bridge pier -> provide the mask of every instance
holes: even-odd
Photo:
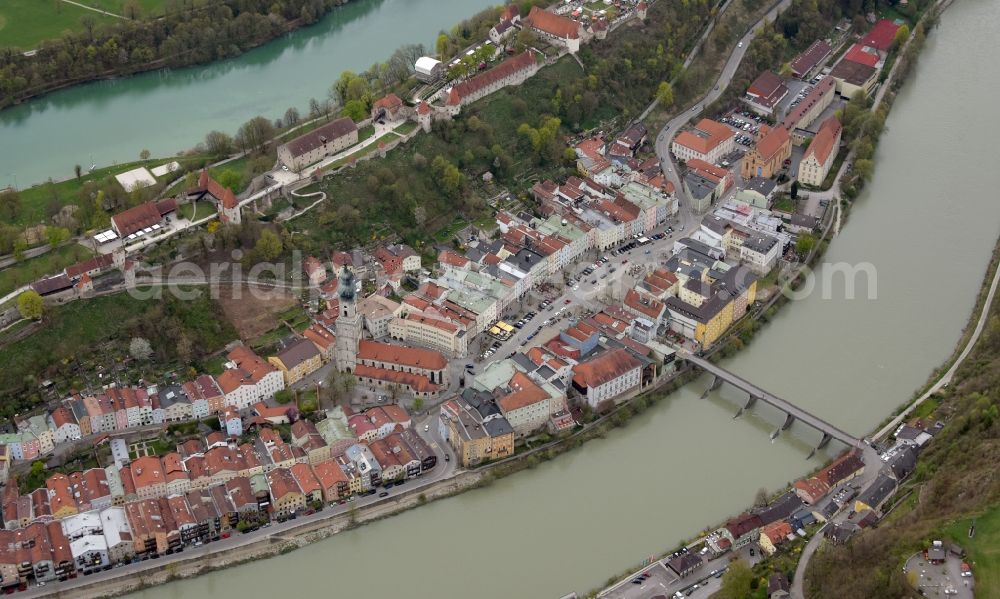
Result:
[[[824,432],[821,440],[817,446],[810,452],[806,459],[808,460],[812,458],[818,451],[822,449],[830,442],[832,438],[829,434]]]
[[[786,414],[786,418],[780,430],[786,430],[793,424],[795,420],[794,416],[790,414]]]
[[[701,399],[705,399],[711,392],[716,390],[720,388],[724,382],[722,378],[716,375],[715,374],[712,384],[705,390],[701,396]]]

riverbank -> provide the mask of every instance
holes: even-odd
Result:
[[[276,11],[266,3],[230,6],[227,11],[209,11],[198,8],[183,9],[154,19],[125,19],[107,22],[98,31],[91,25],[86,32],[66,31],[58,40],[48,40],[30,53],[9,52],[0,56],[0,71],[4,78],[0,83],[0,110],[64,89],[89,82],[120,79],[155,70],[202,64],[235,57],[318,21],[349,0],[335,0],[313,3],[302,0],[288,0]],[[212,41],[216,48],[194,45],[188,36],[193,28],[212,28],[217,36]],[[232,27],[228,23],[239,19],[239,27]]]
[[[426,485],[413,487],[387,500],[368,507],[337,514],[325,514],[321,512],[309,518],[285,522],[289,526],[267,535],[252,535],[236,538],[247,541],[217,552],[211,544],[182,553],[165,556],[155,561],[142,562],[141,568],[129,567],[110,571],[107,578],[96,579],[103,576],[81,577],[49,587],[34,587],[20,596],[33,597],[61,596],[67,592],[75,599],[96,599],[133,593],[159,585],[282,555],[343,532],[399,514],[434,500],[446,498],[478,486],[483,478],[481,472],[463,472],[454,477]]]

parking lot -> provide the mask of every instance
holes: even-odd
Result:
[[[730,560],[734,556],[726,555],[713,560],[711,558],[685,577],[680,577],[666,565],[671,556],[655,562],[600,594],[600,599],[652,599],[659,597],[700,599],[709,597],[721,587],[721,579]]]
[[[594,262],[582,260],[566,268],[573,275],[564,289],[544,294],[544,298],[534,292],[525,303],[528,312],[522,317],[504,319],[515,328],[510,337],[503,341],[487,334],[488,344],[476,354],[476,359],[484,364],[473,367],[476,373],[487,363],[507,358],[515,351],[522,351],[548,340],[566,327],[566,319],[602,309],[609,295],[615,303],[620,300],[626,286],[630,287],[653,266],[664,262],[675,239],[684,235],[683,231],[675,230],[672,225],[663,225],[649,233],[648,242],[640,245],[636,238],[623,241],[619,246],[600,254]]]
[[[962,577],[961,568],[962,559],[948,553],[943,564],[930,564],[925,558],[924,553],[920,552],[912,556],[906,563],[904,570],[910,583],[916,585],[919,592],[926,597],[952,597],[958,599],[974,599],[974,583],[972,575]]]

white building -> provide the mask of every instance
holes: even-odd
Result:
[[[255,354],[248,348],[242,345],[233,349],[228,355],[229,361],[227,368],[216,380],[226,399],[226,404],[240,410],[246,409],[255,404],[270,398],[278,391],[284,389],[284,379],[281,372]]]
[[[679,159],[685,161],[696,158],[715,165],[722,157],[732,152],[735,146],[735,135],[733,131],[721,123],[708,119],[702,119],[692,131],[681,132],[674,140],[671,146],[672,153]]]
[[[744,241],[740,249],[740,259],[754,272],[761,275],[769,273],[774,267],[778,259],[781,246],[777,238],[761,233],[755,233]]]
[[[415,61],[414,69],[416,77],[419,81],[426,83],[432,83],[441,79],[445,72],[445,64],[440,61],[428,56],[422,56]]]
[[[346,117],[335,120],[279,146],[277,152],[278,160],[296,172],[329,156],[334,155],[358,143],[358,128],[352,119]]]
[[[801,183],[817,187],[822,185],[830,170],[835,160],[841,139],[842,127],[836,116],[832,116],[824,122],[808,147],[799,165],[798,174],[798,179]]]
[[[602,402],[618,398],[640,387],[641,383],[642,363],[625,349],[614,349],[606,352],[595,358],[574,366],[573,387],[584,397],[586,402],[592,409],[596,409]]]

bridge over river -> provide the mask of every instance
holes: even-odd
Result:
[[[821,418],[757,386],[736,374],[722,368],[717,365],[686,350],[678,350],[677,357],[685,360],[715,377],[712,384],[706,392],[719,388],[723,383],[727,383],[749,394],[748,402],[738,411],[737,416],[741,415],[744,410],[751,407],[758,400],[768,404],[784,412],[786,416],[784,423],[772,434],[772,438],[777,437],[780,432],[787,429],[796,421],[802,422],[821,432],[823,436],[815,450],[823,449],[831,439],[835,439],[850,447],[864,449],[866,445],[863,441]]]

